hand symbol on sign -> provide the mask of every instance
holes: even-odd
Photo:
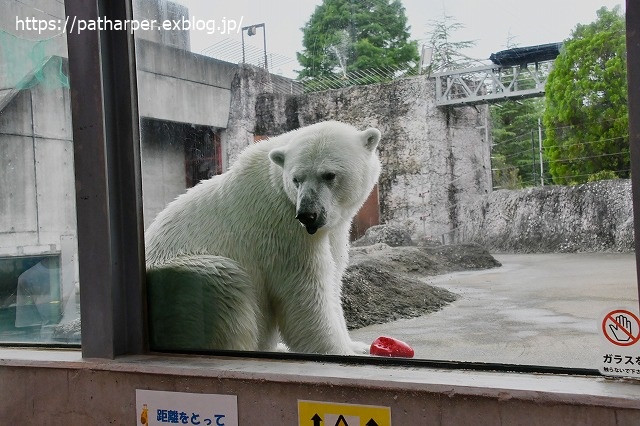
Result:
[[[616,324],[609,324],[609,328],[615,337],[617,341],[622,342],[626,342],[630,340],[632,335],[633,337],[632,325],[631,321],[624,315],[619,315],[615,318]],[[626,332],[621,329],[622,327]],[[619,328],[618,324],[621,326]]]

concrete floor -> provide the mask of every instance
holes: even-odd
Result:
[[[367,327],[350,332],[353,339],[369,342],[382,335],[391,336],[409,343],[416,352],[415,358],[438,360],[538,365],[597,369],[602,352],[600,330],[601,322],[608,310],[633,307],[637,313],[638,296],[634,254],[573,253],[569,254],[498,254],[494,255],[504,266],[489,270],[454,273],[424,279],[430,284],[448,289],[459,296],[457,300],[440,311],[426,316]]]

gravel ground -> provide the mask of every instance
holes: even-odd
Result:
[[[427,276],[439,275],[451,272],[498,267],[500,263],[491,256],[487,250],[475,244],[443,245],[431,243],[416,245],[402,237],[398,237],[398,232],[389,232],[388,226],[380,230],[385,234],[382,239],[367,235],[357,242],[350,252],[350,263],[343,277],[343,292],[342,299],[345,316],[349,329],[361,328],[368,325],[384,323],[403,318],[412,318],[439,310],[456,299],[456,295],[444,289],[426,284],[419,278]],[[381,240],[387,240],[393,244],[402,241],[403,246],[390,246]],[[366,240],[370,245],[363,246],[362,240]]]

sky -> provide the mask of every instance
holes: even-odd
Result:
[[[476,40],[476,46],[462,53],[477,59],[488,59],[490,54],[505,49],[510,38],[516,46],[529,46],[564,41],[578,23],[587,24],[596,20],[596,11],[603,6],[612,7],[619,4],[624,12],[624,0],[499,0],[470,1],[466,0],[402,0],[411,29],[411,39],[419,41],[419,45],[427,42],[430,21],[441,21],[445,14],[465,27],[454,34],[454,41]],[[221,2],[209,0],[173,0],[188,7],[191,19],[204,20],[215,20],[218,29],[214,35],[203,29],[190,31],[192,51],[196,53],[206,53],[224,60],[238,62],[242,61],[240,31],[229,31],[229,23],[244,26],[265,23],[267,50],[274,64],[270,71],[292,77],[296,76],[295,70],[299,69],[295,53],[302,50],[302,28],[309,19],[315,8],[323,0],[236,0]],[[263,33],[260,27],[255,36],[249,38],[245,32],[245,41],[247,52],[254,46],[261,52],[263,48]]]

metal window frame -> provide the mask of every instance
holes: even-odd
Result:
[[[82,329],[82,354],[88,358],[114,358],[119,355],[148,352],[147,340],[144,253],[140,154],[135,55],[133,35],[127,31],[84,31],[68,33],[68,43],[75,163]],[[634,217],[635,245],[640,248],[640,1],[626,0],[629,123]],[[66,13],[71,19],[98,20],[132,20],[131,0],[100,0],[93,2],[65,0]],[[640,250],[636,250],[637,274],[640,278]]]
[[[626,34],[627,56],[628,107],[629,121],[629,135],[632,191],[632,200],[634,216],[634,238],[636,258],[637,284],[640,295],[640,3],[636,0],[626,0]]]
[[[147,350],[144,273],[144,249],[139,128],[134,41],[131,31],[72,31],[68,28],[68,47],[74,150],[80,291],[80,304],[82,328],[81,343],[83,358],[114,358],[119,355],[143,353]],[[70,22],[99,22],[98,18],[124,22],[133,20],[131,0],[99,0],[95,2],[67,0],[64,5]]]

